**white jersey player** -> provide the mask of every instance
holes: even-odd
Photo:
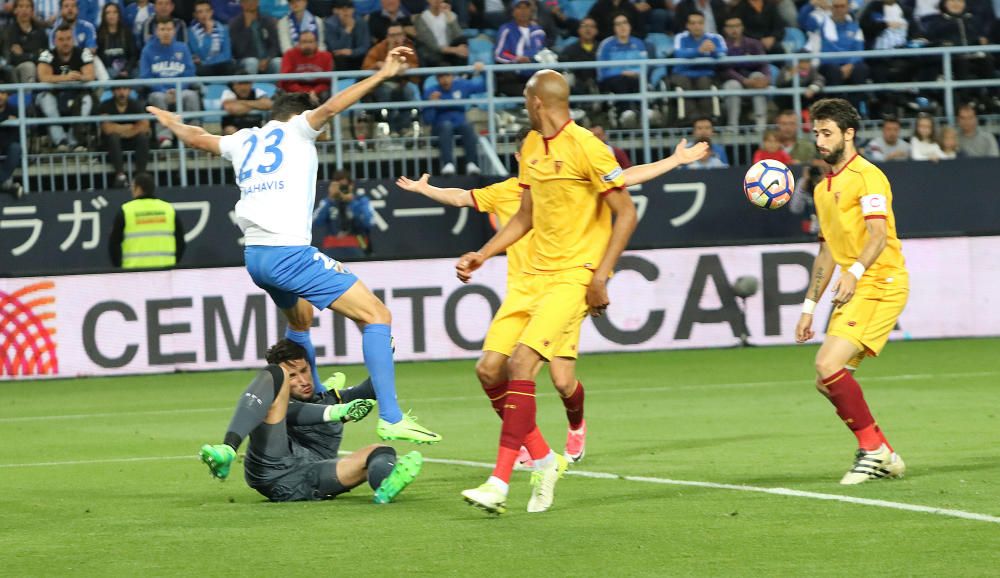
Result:
[[[218,154],[231,161],[242,196],[236,207],[238,223],[246,237],[245,259],[248,272],[256,284],[267,292],[290,321],[286,338],[305,347],[310,365],[315,368],[315,351],[308,336],[312,320],[312,306],[331,309],[355,321],[361,327],[364,358],[376,392],[380,417],[376,432],[383,439],[395,439],[434,444],[442,438],[402,412],[396,400],[391,338],[391,314],[384,304],[343,265],[311,247],[311,217],[315,202],[317,159],[315,140],[329,120],[365,96],[386,79],[406,70],[405,57],[411,50],[401,46],[390,52],[382,69],[314,108],[309,94],[288,92],[275,98],[271,113],[274,120],[259,128],[245,129],[224,137],[210,134],[200,127],[183,124],[177,115],[151,106],[146,109],[188,146]],[[313,387],[320,388],[318,374],[313,370]]]

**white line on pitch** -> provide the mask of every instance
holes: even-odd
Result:
[[[808,384],[813,383],[806,379],[768,381],[697,384],[682,384],[651,387],[588,389],[587,396],[611,394],[618,395],[628,393],[659,392],[748,388]],[[7,423],[64,419],[84,419],[129,416],[229,412],[233,410],[233,406],[206,408],[185,408],[123,412],[7,417],[0,417],[0,424]],[[908,381],[922,379],[958,379],[984,377],[1000,375],[996,370],[986,372],[968,372],[933,374],[908,374],[864,377],[860,380],[864,383],[873,382]],[[450,402],[483,400],[482,394],[481,395],[459,396],[414,398],[421,402]],[[554,394],[540,391],[539,396],[546,397]]]
[[[827,501],[832,501],[950,517],[990,523],[1000,524],[1000,517],[972,512],[882,500],[781,488],[769,488],[736,484],[730,484],[641,476],[631,476],[602,472],[595,472],[571,469],[566,475],[595,479],[620,480],[632,482],[694,487],[758,493]],[[0,464],[0,469],[11,468],[43,467],[176,460],[198,460],[196,455],[185,455],[181,456],[117,458],[53,462],[43,462],[12,464]],[[448,465],[486,469],[492,469],[495,464],[473,461],[436,458],[424,458],[426,462]]]

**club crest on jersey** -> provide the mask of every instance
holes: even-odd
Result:
[[[839,203],[840,196],[840,192],[834,192],[833,195],[834,193],[835,202],[838,203]]]
[[[530,162],[531,165],[535,165],[538,161],[538,160],[536,157],[534,160],[533,158]]]
[[[555,171],[558,175],[560,173],[563,166],[563,161],[559,160],[555,160],[554,162]]]

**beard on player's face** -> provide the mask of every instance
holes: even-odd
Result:
[[[817,152],[823,161],[830,165],[835,165],[841,161],[843,157],[845,149],[844,140],[841,140],[839,145],[825,151],[817,145]]]

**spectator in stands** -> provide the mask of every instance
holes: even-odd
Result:
[[[975,107],[970,104],[964,104],[959,107],[957,118],[960,130],[958,137],[960,151],[967,157],[977,158],[982,157],[1000,157],[1000,152],[996,138],[991,134],[980,129],[978,125],[978,119]]]
[[[600,140],[607,145],[621,168],[624,169],[630,168],[633,164],[627,152],[620,148],[608,142],[608,137],[603,127],[599,125],[596,125],[591,128],[591,132]]]
[[[916,28],[913,24],[911,8],[902,5],[898,0],[870,0],[865,6],[858,19],[864,38],[865,50],[884,50],[906,48]],[[893,58],[869,58],[867,62],[874,83],[906,82],[911,81],[915,78],[917,60],[913,58],[897,57]],[[894,92],[879,92],[872,95],[877,101],[869,104],[869,108],[879,111],[893,111],[904,104],[903,99]]]
[[[412,39],[416,39],[416,30],[413,24],[411,15],[401,4],[400,0],[381,0],[381,10],[370,15],[368,21],[369,30],[372,41],[377,44],[387,37],[389,25],[398,24],[402,26],[405,34]]]
[[[209,0],[197,0],[195,4],[195,20],[189,31],[189,45],[198,76],[223,76],[235,74],[238,68],[232,57],[232,49],[228,28],[214,18],[214,10]]]
[[[311,31],[317,36],[318,49],[322,51],[326,50],[325,33],[325,25],[320,19],[307,10],[307,0],[289,0],[290,11],[278,20],[279,45],[282,55],[297,45],[299,34],[305,31]]]
[[[289,10],[289,0],[259,0],[259,4],[258,8],[260,14],[269,16],[276,21],[287,14]]]
[[[328,196],[321,200],[313,215],[313,226],[321,228],[325,233],[322,243],[323,252],[333,258],[339,260],[359,259],[372,252],[371,233],[374,220],[374,212],[367,196],[357,194],[351,175],[345,171],[336,171],[328,189]]]
[[[34,7],[36,16],[44,25],[45,28],[51,28],[58,19],[61,11],[61,0],[37,0]]]
[[[221,96],[221,106],[227,114],[222,120],[223,135],[232,134],[242,129],[261,126],[263,119],[263,113],[270,110],[273,104],[271,99],[263,89],[255,87],[248,81],[231,82],[228,88],[224,90]]]
[[[683,0],[676,4],[673,22],[673,31],[675,35],[686,30],[688,16],[691,12],[698,11],[703,15],[705,23],[704,27],[705,33],[722,34],[722,26],[728,10],[725,0]]]
[[[786,109],[778,113],[776,118],[777,136],[780,147],[792,158],[792,164],[810,164],[817,156],[815,146],[810,139],[800,139],[800,130],[794,110]]]
[[[934,46],[972,46],[989,44],[988,36],[991,23],[989,19],[968,9],[965,0],[941,0],[941,14],[927,18],[925,25],[927,38]],[[994,58],[990,53],[978,52],[952,56],[953,78],[960,80],[991,78],[995,75]],[[968,100],[976,96],[986,98],[988,89],[966,89],[958,93],[961,100]],[[1000,100],[993,94],[994,102],[1000,104]]]
[[[147,44],[143,49],[140,60],[140,77],[148,79],[154,78],[166,79],[195,76],[195,67],[190,50],[185,43],[175,40],[176,36],[174,19],[167,17],[157,17],[156,38]],[[148,98],[149,104],[164,109],[175,110],[179,98],[183,106],[183,111],[192,112],[201,110],[199,93],[188,85],[181,85],[181,94],[177,94],[176,86],[173,82],[150,87]],[[156,128],[156,137],[160,148],[169,148],[173,143],[170,131],[158,124]]]
[[[718,58],[726,55],[726,44],[722,36],[704,32],[704,15],[697,11],[688,13],[687,30],[674,38],[674,58],[700,58],[707,57]],[[709,90],[714,86],[715,70],[714,65],[675,65],[670,79],[673,86],[685,90]],[[687,104],[690,108],[690,116],[697,117],[711,116],[711,101],[707,98],[687,99]]]
[[[864,39],[860,28],[849,13],[849,0],[832,0],[832,17],[823,24],[821,36],[821,51],[824,55],[840,52],[864,50]],[[829,86],[864,84],[868,80],[869,70],[863,59],[859,57],[848,58],[823,58],[820,71]],[[849,93],[846,97],[857,108],[862,98],[861,93]]]
[[[73,83],[86,82],[95,80],[93,57],[90,51],[74,45],[74,31],[71,23],[64,23],[54,30],[55,45],[53,49],[43,51],[39,57],[37,68],[38,81],[44,83]],[[46,91],[38,95],[37,102],[44,116],[51,119],[63,116],[89,116],[93,107],[93,98],[88,90],[68,90]],[[83,125],[77,124],[68,133],[62,125],[54,124],[48,126],[48,132],[53,145],[57,152],[66,152],[72,149],[78,152],[87,150],[78,137],[82,131]]]
[[[109,155],[109,159],[114,172],[114,187],[126,187],[127,180],[122,153],[123,149],[135,151],[135,168],[138,173],[145,172],[149,154],[151,128],[148,119],[128,121],[112,121],[108,120],[101,122],[100,129],[103,139],[103,144]],[[125,86],[119,86],[112,89],[113,97],[101,103],[97,112],[99,116],[144,114],[144,106],[131,96],[132,88]]]
[[[380,9],[380,0],[353,0],[353,3],[356,9],[356,12],[360,20],[366,20],[369,15],[376,12]]]
[[[598,26],[598,37],[602,40],[614,35],[614,19],[619,14],[624,14],[630,22],[636,23],[635,36],[645,37],[646,31],[641,15],[635,3],[630,0],[598,0],[590,9],[587,15],[595,20]]]
[[[96,33],[96,29],[93,24],[85,20],[79,19],[79,10],[77,0],[61,0],[61,8],[60,17],[56,22],[50,34],[50,46],[55,47],[54,35],[55,31],[63,24],[70,26],[73,33],[74,42],[76,46],[87,49],[93,52],[97,50]]]
[[[145,26],[148,20],[155,17],[154,3],[150,0],[136,0],[135,2],[127,4],[124,9],[124,14],[126,23],[132,35],[138,49],[145,45]]]
[[[182,257],[186,247],[184,238],[185,230],[172,205],[155,197],[155,180],[147,173],[135,174],[131,189],[132,200],[122,205],[115,218],[109,236],[109,251],[112,265],[128,269],[168,268],[174,266]],[[137,218],[140,211],[144,218]]]
[[[572,35],[578,26],[580,21],[567,15],[562,11],[559,0],[532,0],[534,11],[534,20],[546,33],[547,46],[552,46],[560,39]]]
[[[785,24],[772,0],[740,0],[731,7],[731,13],[739,16],[744,26],[746,36],[759,40],[768,54],[779,54],[785,52],[781,43],[784,36]]]
[[[788,153],[782,149],[778,138],[777,131],[772,130],[768,130],[764,132],[761,145],[755,152],[752,159],[753,164],[763,160],[772,160],[780,162],[788,166],[792,165],[792,159]]]
[[[728,156],[724,147],[712,140],[715,138],[714,126],[711,118],[706,116],[696,119],[693,124],[691,141],[689,146],[693,146],[700,142],[706,142],[709,146],[704,157],[700,160],[686,166],[693,169],[724,168],[729,166]]]
[[[234,18],[242,14],[242,8],[240,0],[211,0],[214,16],[218,21],[225,24],[229,22]]]
[[[455,132],[460,133],[466,160],[466,175],[480,175],[480,169],[477,163],[478,157],[478,136],[472,124],[467,121],[465,105],[445,107],[425,107],[424,112],[424,119],[432,128],[432,132],[438,139],[442,175],[453,175],[456,171],[453,149]],[[469,98],[473,94],[484,92],[486,88],[482,76],[477,75],[471,79],[456,78],[452,73],[437,74],[438,86],[429,86],[424,89],[424,98],[429,101],[454,100]],[[483,66],[480,62],[477,67]]]
[[[495,62],[499,64],[508,64],[533,62],[534,56],[545,47],[546,40],[543,28],[531,22],[532,6],[529,0],[515,0],[512,11],[513,20],[500,27],[494,52]],[[503,72],[496,75],[498,93],[509,96],[522,96],[525,83],[534,71],[526,70],[517,72]]]
[[[3,54],[7,55],[7,62],[14,70],[15,82],[26,83],[34,83],[36,79],[36,62],[43,51],[48,48],[48,37],[43,26],[35,18],[32,0],[15,0],[14,9],[14,19],[8,26],[4,35],[4,40],[0,45]]]
[[[365,56],[371,45],[369,29],[364,21],[356,19],[354,5],[348,0],[335,0],[333,9],[334,15],[325,20],[327,48],[333,54],[335,61],[335,68],[339,70],[359,70]]]
[[[332,9],[334,0],[307,0],[307,6],[308,10],[317,17],[324,20],[333,14]]]
[[[808,109],[812,102],[819,98],[825,86],[825,79],[813,65],[811,59],[803,58],[795,65],[787,65],[783,67],[775,84],[776,88],[793,88],[795,75],[799,76],[799,86],[803,89],[802,96],[802,109]],[[775,100],[781,108],[789,108],[793,106],[793,100],[791,96],[776,96]]]
[[[260,73],[277,74],[281,69],[280,54],[276,21],[272,17],[259,13],[259,0],[241,0],[242,14],[229,22],[229,30],[232,46],[233,57],[239,62],[242,69],[248,74],[256,74]]]
[[[134,75],[137,66],[139,54],[131,31],[127,29],[123,20],[120,7],[116,4],[108,2],[102,10],[101,22],[97,32],[97,56],[102,62],[108,78],[117,79]]]
[[[174,0],[175,6],[173,13],[173,16],[181,20],[186,23],[194,21],[194,6],[195,0]],[[109,1],[107,0],[92,0],[95,1]]]
[[[920,113],[915,122],[914,132],[910,142],[910,157],[912,160],[937,162],[942,159],[943,153],[937,141],[936,134],[936,125],[933,117],[927,113]]]
[[[959,148],[957,129],[947,126],[942,128],[939,139],[939,144],[942,151],[942,160],[952,160],[957,158],[963,156]]]
[[[868,142],[865,148],[866,156],[869,160],[877,161],[905,160],[910,158],[910,146],[908,142],[900,138],[901,125],[897,117],[887,116],[883,121],[881,129],[881,136],[875,138]]]
[[[508,12],[504,0],[470,0],[467,4],[471,26],[487,29],[497,30],[508,20]]]
[[[184,20],[175,16],[175,5],[173,0],[154,0],[154,4],[153,15],[145,21],[144,25],[142,41],[143,46],[151,42],[155,42],[154,36],[158,37],[158,21],[164,19],[169,19],[174,22],[175,40],[186,45],[188,41],[188,35],[187,26]]]
[[[100,22],[101,11],[107,0],[77,0],[78,10],[78,18],[88,22],[94,27],[95,32]]]
[[[428,0],[427,4],[428,8],[414,18],[414,24],[417,36],[416,45],[422,63],[426,66],[462,66],[467,64],[469,51],[467,43],[455,14],[444,0]]]
[[[603,40],[597,50],[597,60],[602,62],[618,60],[642,60],[648,58],[647,46],[643,41],[631,35],[631,24],[625,14],[618,14],[614,19],[615,34]],[[597,79],[601,91],[607,93],[626,94],[639,92],[642,79],[640,66],[629,67],[607,67],[597,69]],[[624,126],[634,127],[637,122],[637,110],[641,108],[638,102],[618,102],[615,106],[625,107],[618,121]]]
[[[580,22],[577,32],[578,40],[566,46],[559,55],[559,62],[591,62],[597,60],[597,24],[593,18],[585,17]],[[572,69],[570,86],[572,94],[594,94],[598,92],[596,70],[588,68]]]
[[[379,70],[384,66],[387,55],[393,49],[400,46],[413,47],[413,42],[405,35],[403,26],[396,24],[389,26],[386,39],[373,46],[367,53],[362,66],[363,70]],[[420,99],[419,79],[414,77],[398,76],[386,80],[374,90],[374,99],[381,102],[402,101],[415,101]],[[399,133],[404,127],[405,121],[414,119],[406,117],[402,109],[393,109],[388,112],[391,132]],[[420,64],[418,55],[415,51],[406,55],[407,63],[409,68],[417,68]]]
[[[307,73],[332,72],[334,64],[332,53],[319,49],[316,33],[304,29],[298,36],[299,40],[298,45],[285,53],[282,58],[282,73]],[[327,99],[330,94],[330,76],[324,76],[315,78],[305,79],[283,80],[278,83],[279,88],[287,92],[297,92],[310,94],[317,105]]]
[[[771,69],[767,62],[728,65],[721,69],[720,76],[723,89],[731,90],[748,89],[765,89],[771,85]],[[760,41],[745,36],[742,21],[738,15],[731,14],[724,20],[724,29],[728,56],[764,55],[766,51]],[[755,126],[762,131],[767,122],[767,95],[751,96]],[[740,124],[742,100],[739,96],[725,97],[727,120],[728,125],[734,127]]]
[[[20,184],[13,180],[14,171],[20,167],[22,150],[17,126],[0,126],[0,153],[5,157],[0,167],[0,192],[10,194],[16,197],[20,197],[23,190]],[[16,104],[10,102],[8,92],[0,89],[0,122],[17,119],[20,115],[19,108]]]

